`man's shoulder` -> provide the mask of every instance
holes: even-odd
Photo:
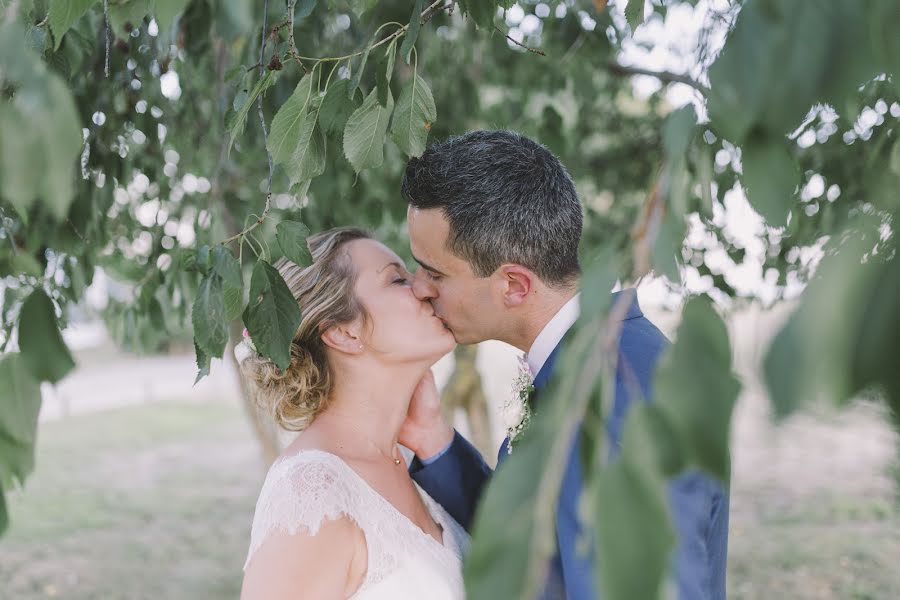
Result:
[[[662,331],[650,320],[646,316],[642,315],[623,321],[619,344],[621,352],[629,355],[642,356],[654,361],[671,343]]]

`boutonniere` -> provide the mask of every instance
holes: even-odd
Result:
[[[508,454],[512,454],[513,444],[527,429],[531,421],[532,413],[529,401],[531,393],[534,391],[534,387],[531,373],[524,356],[520,356],[518,374],[512,385],[511,393],[503,407],[503,412],[509,441],[507,446]]]

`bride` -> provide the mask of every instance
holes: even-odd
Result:
[[[430,304],[416,299],[411,290],[411,276],[397,255],[358,228],[338,228],[308,238],[314,263],[305,269],[285,260],[275,264],[302,310],[302,320],[291,345],[291,364],[284,372],[252,349],[252,341],[246,338],[236,350],[244,377],[255,383],[256,395],[283,428],[301,432],[270,468],[258,498],[244,574],[242,599],[357,599],[362,600],[411,599],[458,600],[464,597],[461,570],[462,553],[469,540],[461,527],[411,479],[397,442],[413,394],[437,394],[429,367],[454,347],[454,338],[435,315]]]

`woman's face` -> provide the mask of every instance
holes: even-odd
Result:
[[[418,300],[412,292],[412,277],[399,257],[384,245],[372,239],[359,239],[348,243],[346,247],[358,275],[355,290],[356,296],[368,312],[369,319],[362,337],[366,348],[393,362],[434,362],[454,348],[455,342],[453,335],[434,314],[434,310],[429,302]]]

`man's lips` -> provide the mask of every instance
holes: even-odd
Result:
[[[433,313],[433,316],[440,321],[445,329],[450,330],[450,328],[445,320],[440,317],[435,313]]]

